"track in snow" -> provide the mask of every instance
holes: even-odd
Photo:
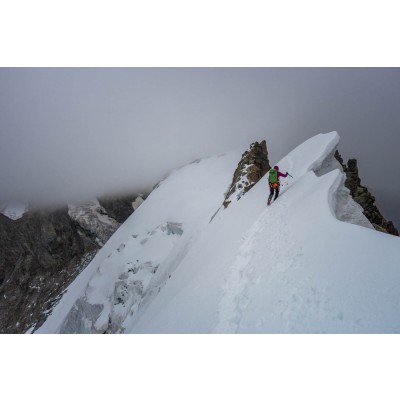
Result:
[[[288,247],[294,247],[294,241],[289,232],[285,215],[287,206],[283,196],[284,190],[275,202],[261,213],[259,217],[243,237],[244,241],[240,247],[236,258],[230,270],[223,289],[223,293],[218,309],[218,323],[212,332],[217,333],[236,333],[241,323],[243,311],[250,305],[251,296],[250,291],[261,279],[260,273],[270,274],[270,279],[276,279],[277,274],[285,277],[285,268],[293,268],[292,264],[287,267],[287,257]]]

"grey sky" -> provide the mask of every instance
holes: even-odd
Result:
[[[400,191],[397,175],[400,171],[400,69],[345,68],[341,69],[297,68],[232,69],[160,68],[151,69],[129,68],[118,69],[84,68],[25,68],[13,69],[1,68],[0,73],[0,203],[17,200],[54,204],[82,200],[108,192],[124,190],[143,190],[152,186],[170,169],[199,157],[216,154],[235,148],[245,148],[251,141],[266,139],[272,162],[276,162],[294,147],[315,134],[336,130],[341,137],[340,150],[345,160],[351,157],[358,159],[363,184],[369,187],[385,215],[400,226]]]

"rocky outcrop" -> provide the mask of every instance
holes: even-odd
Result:
[[[130,194],[119,196],[105,196],[98,199],[100,204],[106,211],[108,215],[119,223],[123,223],[141,203],[146,197],[145,195],[136,193],[134,194]]]
[[[107,214],[106,210],[101,206],[97,200],[95,200],[79,205],[68,205],[68,212],[71,218],[76,221],[83,230],[101,246],[103,246],[112,235],[119,227],[121,224]]]
[[[41,325],[46,318],[46,313],[57,301],[60,295],[65,289],[90,261],[100,247],[90,238],[68,214],[67,207],[54,212],[29,212],[19,219],[14,221],[0,214],[0,333],[23,333],[30,327]]]
[[[375,198],[369,191],[367,187],[361,185],[361,178],[360,180],[356,159],[350,159],[347,164],[344,164],[341,156],[337,150],[335,153],[335,157],[341,165],[346,175],[345,185],[350,191],[352,198],[364,209],[363,213],[372,224],[376,230],[399,236],[399,233],[392,222],[385,219],[375,204]]]
[[[235,171],[232,182],[225,197],[223,204],[225,208],[233,201],[237,201],[259,181],[271,167],[270,166],[268,157],[268,153],[265,140],[260,143],[256,142],[252,143],[249,150],[244,153]]]
[[[0,213],[0,333],[25,333],[29,328],[36,329],[44,322],[48,314],[60,298],[65,289],[88,264],[103,245],[134,210],[132,203],[135,199],[137,207],[141,202],[137,201],[138,195],[120,197],[116,196],[101,199],[105,206],[100,205],[98,200],[81,205],[70,205],[55,211],[28,212],[16,221]]]

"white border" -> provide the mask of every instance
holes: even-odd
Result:
[[[395,1],[346,0],[327,1],[307,0],[300,1],[222,0],[152,0],[140,1],[116,0],[112,1],[98,0],[22,0],[6,1],[0,0],[0,66],[143,66],[247,66],[294,66],[399,66],[398,37],[398,15]]]
[[[3,351],[0,370],[2,378],[2,394],[3,398],[58,399],[118,399],[125,398],[166,399],[285,399],[397,399],[399,394],[397,361],[400,355],[398,335],[121,335],[10,335],[1,337]]]

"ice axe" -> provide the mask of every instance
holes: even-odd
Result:
[[[292,175],[291,174],[287,172],[287,175],[294,179]]]

